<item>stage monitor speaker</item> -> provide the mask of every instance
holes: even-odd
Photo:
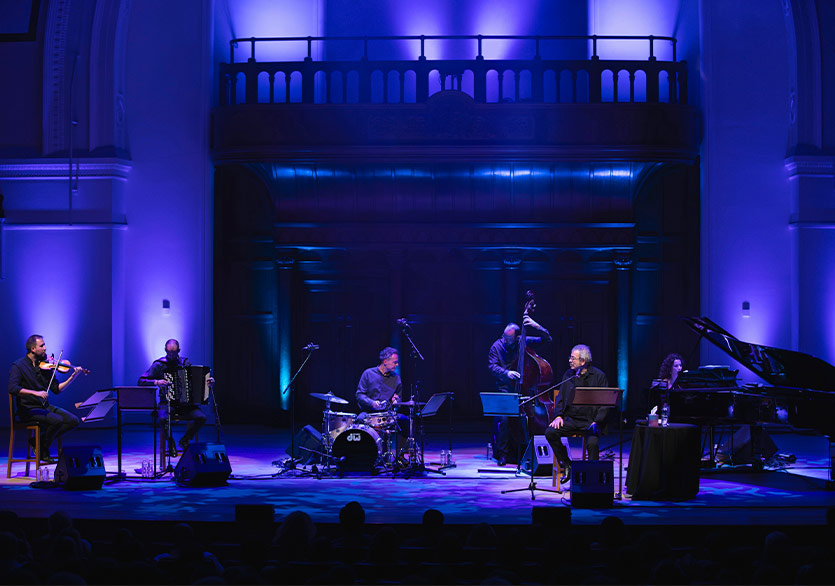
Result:
[[[67,490],[101,490],[106,475],[101,448],[97,446],[64,446],[59,456],[54,475],[55,482]]]
[[[311,425],[307,425],[296,434],[294,441],[295,451],[291,455],[291,446],[286,447],[285,452],[293,457],[297,463],[302,465],[316,462],[319,458],[316,452],[323,452],[322,443],[322,434]]]
[[[572,463],[571,482],[571,506],[575,508],[609,508],[613,507],[614,483],[613,461],[576,461]]]
[[[735,464],[761,464],[763,459],[768,459],[775,455],[778,451],[774,442],[766,431],[759,425],[743,425],[734,433],[732,441],[728,440],[722,443],[717,450],[717,460],[725,462],[731,462]],[[731,446],[733,446],[733,454],[731,458]]]
[[[173,475],[175,480],[179,485],[188,486],[224,486],[231,473],[231,467],[224,445],[215,443],[190,443],[176,465]]]
[[[544,435],[534,435],[533,445],[529,442],[523,457],[520,463],[520,471],[529,474],[531,463],[533,464],[534,476],[548,476],[552,475],[553,465],[553,456],[550,444],[546,440]],[[531,445],[533,446],[533,461],[530,460],[530,451]]]

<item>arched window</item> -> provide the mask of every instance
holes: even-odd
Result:
[[[557,80],[555,71],[550,69],[543,72],[543,101],[546,103],[557,103],[559,100],[557,93]]]
[[[383,103],[384,99],[384,92],[383,73],[379,70],[374,70],[371,75],[371,103]]]
[[[408,70],[404,72],[403,78],[403,82],[404,92],[403,90],[404,103],[416,103],[416,74],[414,70]]]
[[[488,70],[486,77],[486,103],[494,103],[499,101],[499,76],[497,70]]]
[[[271,78],[269,73],[265,71],[258,72],[257,97],[257,103],[270,103]]]

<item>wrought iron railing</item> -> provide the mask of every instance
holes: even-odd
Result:
[[[267,103],[337,104],[364,103],[423,103],[433,94],[443,90],[458,90],[467,93],[478,103],[501,102],[557,103],[644,102],[687,103],[687,63],[676,61],[676,39],[672,37],[644,36],[534,36],[499,35],[447,36],[319,37],[280,37],[237,39],[230,41],[230,62],[220,65],[220,105]],[[296,61],[256,61],[256,48],[260,43],[306,43],[306,56]],[[429,59],[426,55],[426,43],[463,40],[475,42],[475,56],[471,59]],[[421,53],[413,60],[369,59],[369,44],[418,41]],[[531,59],[486,59],[483,50],[485,43],[508,40],[531,44],[534,53]],[[605,42],[647,42],[647,59],[601,59],[598,43]],[[353,60],[313,60],[314,43],[338,43],[362,43],[362,54]],[[591,56],[586,59],[562,59],[542,58],[541,45],[548,41],[585,42]],[[668,43],[672,60],[657,60],[655,45],[660,42]],[[235,50],[242,42],[250,45],[247,62],[235,63]]]

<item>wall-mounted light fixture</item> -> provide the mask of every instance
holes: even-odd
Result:
[[[162,314],[165,316],[169,316],[171,311],[170,305],[170,301],[167,299],[163,299],[162,302]]]
[[[745,318],[750,318],[750,303],[747,301],[743,301],[742,304],[742,317]]]

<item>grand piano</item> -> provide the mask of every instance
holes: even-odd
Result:
[[[738,371],[704,368],[682,372],[675,388],[668,392],[672,420],[694,422],[705,426],[710,434],[711,460],[715,460],[713,430],[714,426],[755,425],[779,422],[788,424],[797,430],[810,430],[831,438],[835,435],[835,368],[825,361],[805,353],[741,341],[706,317],[682,317],[689,327],[764,380],[767,384],[738,386],[735,375]]]

